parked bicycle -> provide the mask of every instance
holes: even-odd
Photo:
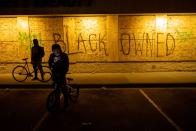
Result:
[[[13,77],[16,81],[21,82],[25,81],[28,77],[33,77],[33,75],[34,71],[31,72],[29,68],[28,61],[27,63],[28,58],[23,58],[25,59],[21,59],[24,61],[24,65],[18,65],[13,69],[12,74]],[[41,74],[39,70],[38,71],[38,75],[39,79],[37,80],[40,80],[42,82],[46,82],[50,80],[51,78],[51,71],[49,67],[47,66],[42,66],[43,71],[44,75],[44,80],[41,79]]]
[[[70,82],[73,81],[73,78],[66,78],[67,82],[67,84],[63,86],[66,86],[64,87],[65,91],[64,92],[62,87],[59,88],[57,83],[53,83],[53,86],[54,90],[49,94],[47,99],[46,106],[47,110],[51,113],[56,113],[62,110],[67,108],[70,103],[71,102],[75,103],[77,100],[79,96],[79,88],[80,87],[76,86],[75,87],[70,85]]]

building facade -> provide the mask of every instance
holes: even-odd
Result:
[[[10,73],[15,65],[23,62],[21,58],[30,58],[30,50],[32,46],[32,41],[35,37],[39,40],[39,44],[44,47],[45,51],[43,62],[47,63],[52,44],[56,43],[60,44],[64,52],[69,53],[70,63],[70,71],[74,73],[119,73],[142,72],[151,72],[196,71],[196,14],[192,13],[153,13],[135,14],[83,14],[39,15],[4,15],[0,17],[0,73]]]

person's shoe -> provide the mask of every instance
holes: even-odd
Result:
[[[31,80],[37,80],[39,79],[35,77]]]

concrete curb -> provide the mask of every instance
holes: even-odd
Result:
[[[87,73],[69,74],[68,77],[70,77],[74,79],[74,81],[70,84],[83,86],[92,85],[119,85],[124,86],[122,85],[128,86],[132,85],[131,86],[135,85],[135,86],[139,85],[143,85],[148,86],[146,85],[154,86],[152,85],[161,86],[166,86],[173,85],[171,86],[178,85],[178,86],[185,85],[189,85],[193,86],[196,85],[196,72],[147,72],[145,73]],[[39,86],[48,86],[52,84],[52,81],[48,82],[32,81],[30,80],[32,79],[28,79],[24,82],[18,82],[13,79],[11,74],[0,74],[0,85],[3,86],[9,85],[26,86],[30,86],[34,87]]]

